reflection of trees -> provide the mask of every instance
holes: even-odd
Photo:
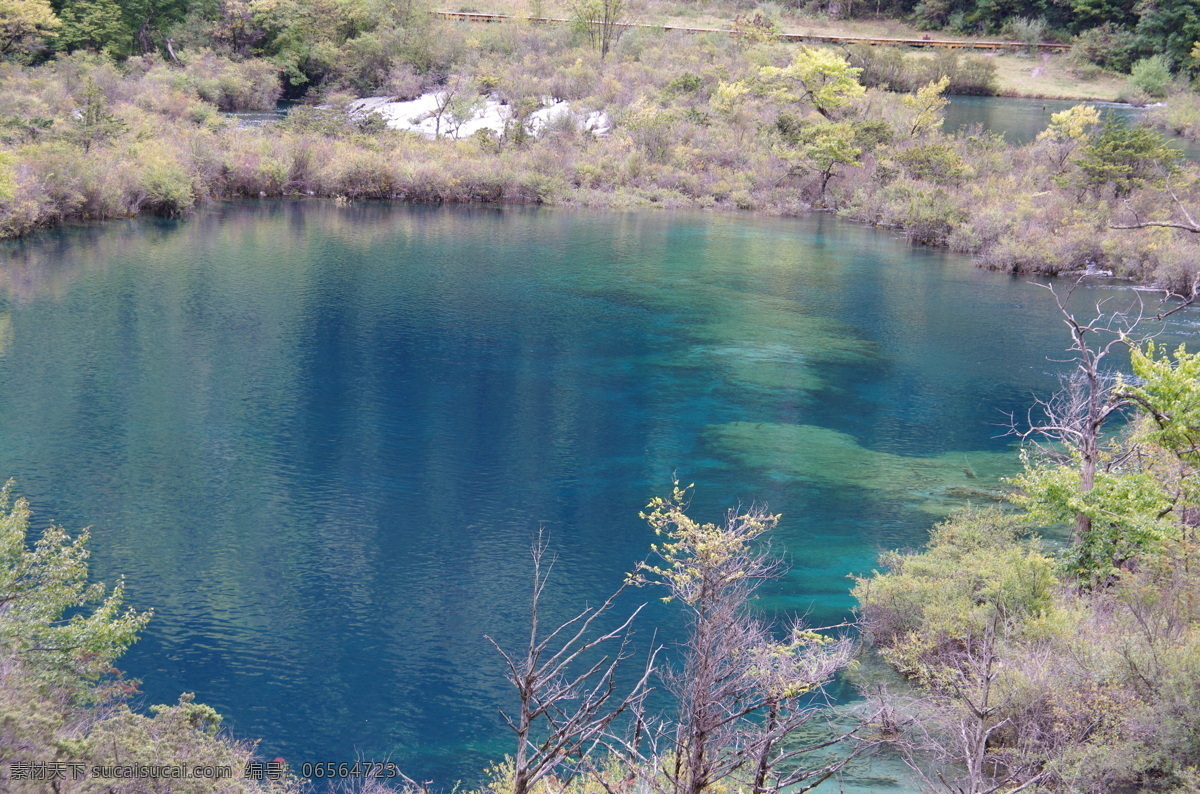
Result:
[[[62,296],[76,279],[90,267],[102,266],[111,260],[122,240],[109,230],[88,228],[44,233],[25,240],[0,242],[0,294],[22,301],[43,297],[57,298]]]

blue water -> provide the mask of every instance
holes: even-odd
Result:
[[[931,521],[1017,463],[999,424],[1052,386],[1066,335],[1047,292],[1018,279],[977,271],[966,260],[827,217],[779,219],[724,215],[277,203],[226,205],[184,221],[132,221],[53,233],[0,248],[0,474],[15,476],[36,510],[35,523],[92,528],[93,572],[105,582],[125,575],[129,603],[155,610],[154,620],[121,666],[142,681],[146,702],[170,702],[186,690],[225,713],[233,730],[292,762],[390,757],[415,778],[450,786],[512,750],[496,711],[513,702],[485,633],[510,648],[520,641],[528,589],[529,541],[540,525],[550,530],[559,559],[546,619],[561,618],[613,589],[653,540],[637,513],[652,495],[667,492],[672,472],[697,485],[694,513],[712,519],[739,501],[764,501],[784,516],[774,547],[788,556],[793,571],[764,593],[763,608],[837,621],[851,608],[846,573],[868,571],[878,550],[920,544]],[[651,600],[639,637],[678,638],[679,615],[650,592],[636,592],[620,608]],[[1134,291],[1097,286],[1080,290],[1083,302],[1113,292],[1127,301]],[[784,441],[798,424],[811,442]],[[1187,316],[1177,333],[1196,336]]]

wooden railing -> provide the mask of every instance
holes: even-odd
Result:
[[[787,41],[840,44],[861,43],[876,46],[902,46],[923,48],[964,49],[996,51],[1016,51],[1030,46],[1022,42],[998,40],[964,40],[921,38],[870,37],[841,36],[793,32],[779,34],[780,39]],[[541,23],[567,23],[573,21],[565,18],[541,17],[520,17],[509,15],[472,12],[441,11],[432,12],[444,18],[473,22],[491,23],[519,20]],[[733,34],[730,29],[688,27],[672,25],[655,25],[640,23],[622,23],[622,27],[645,28],[693,33],[712,33]],[[1040,51],[1067,51],[1071,45],[1055,43],[1041,43],[1033,46]]]

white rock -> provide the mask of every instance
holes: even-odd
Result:
[[[440,136],[466,138],[481,130],[488,130],[500,136],[513,116],[512,107],[501,102],[495,94],[480,100],[471,118],[463,123],[457,130],[452,129],[444,113],[440,125],[436,117],[445,92],[430,92],[410,101],[393,101],[388,97],[373,97],[360,99],[350,104],[350,111],[358,116],[378,112],[389,128],[417,133],[431,139]],[[600,137],[608,135],[612,129],[612,121],[606,112],[597,110],[581,113],[573,110],[569,102],[548,97],[543,100],[543,107],[531,113],[527,123],[531,135],[540,136],[552,124],[562,123],[564,118],[571,118],[576,130]]]

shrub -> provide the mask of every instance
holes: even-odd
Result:
[[[1148,122],[1156,126],[1193,140],[1200,140],[1200,95],[1189,92],[1180,92],[1169,97],[1163,105],[1151,109],[1146,116]]]
[[[186,169],[167,152],[155,151],[143,154],[140,159],[143,167],[139,182],[144,196],[138,207],[157,215],[168,216],[177,216],[190,209],[195,203],[191,178]]]
[[[1020,17],[1009,20],[1003,30],[1003,34],[1025,44],[1032,52],[1037,45],[1042,42],[1046,35],[1048,26],[1045,18]]]
[[[273,109],[282,93],[279,69],[272,63],[259,59],[249,59],[238,62],[219,56],[208,50],[181,53],[188,84],[199,96],[224,111],[260,111]]]
[[[959,182],[965,173],[966,165],[958,151],[948,143],[931,143],[911,146],[896,153],[895,158],[913,178],[930,181],[936,184],[950,184]]]
[[[884,572],[854,579],[852,594],[859,602],[863,628],[871,639],[901,671],[921,679],[939,656],[953,651],[962,641],[982,637],[995,617],[1017,621],[1042,615],[1052,608],[1055,584],[1054,561],[1043,553],[1037,541],[1022,538],[1019,519],[998,509],[968,508],[933,528],[926,550],[910,553],[890,552],[879,558]]]
[[[946,93],[964,95],[990,95],[996,92],[996,66],[992,61],[978,58],[961,58],[956,52],[944,51],[932,56],[919,53],[907,53],[894,47],[873,47],[869,45],[853,45],[848,49],[850,63],[861,70],[859,79],[866,87],[887,87],[894,91],[911,92],[922,86],[945,77],[950,81]]]
[[[703,79],[698,75],[693,73],[687,72],[672,79],[664,88],[664,93],[671,95],[695,94],[700,91],[704,84]]]
[[[1136,58],[1140,48],[1136,35],[1132,32],[1108,21],[1100,26],[1084,31],[1075,37],[1068,57],[1075,65],[1092,64],[1106,70],[1118,72],[1127,72]]]
[[[1063,185],[1096,192],[1110,184],[1116,196],[1123,197],[1147,182],[1158,180],[1175,169],[1180,156],[1178,150],[1168,146],[1160,133],[1145,127],[1131,127],[1110,117],[1090,143],[1082,149],[1077,164],[1077,172],[1066,176],[1060,180]]]
[[[1152,97],[1159,98],[1164,97],[1171,79],[1170,62],[1164,55],[1156,55],[1151,57],[1142,59],[1133,64],[1130,77],[1131,84]]]

